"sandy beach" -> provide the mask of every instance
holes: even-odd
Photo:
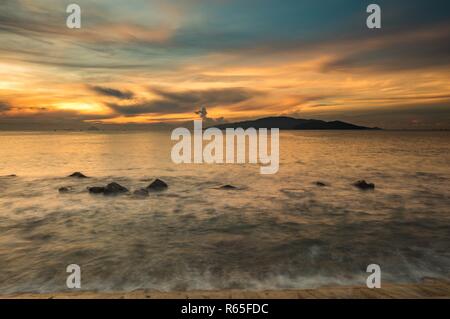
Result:
[[[164,292],[139,290],[131,292],[114,292],[110,293],[86,291],[87,292],[67,292],[46,294],[28,293],[5,295],[1,296],[2,299],[420,299],[429,298],[450,299],[450,282],[441,280],[431,279],[425,279],[422,283],[416,284],[388,284],[384,285],[379,289],[370,289],[361,286],[345,287],[325,287],[313,289],[277,290],[255,291],[236,290],[204,291]]]

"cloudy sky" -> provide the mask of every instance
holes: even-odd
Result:
[[[207,107],[209,117],[229,121],[276,115],[347,121],[357,124],[390,128],[418,129],[423,128],[450,129],[450,2],[446,0],[420,1],[414,0],[376,1],[382,7],[382,30],[369,30],[366,26],[366,6],[375,1],[354,0],[341,1],[335,0],[132,0],[128,1],[110,0],[0,0],[0,129],[75,127],[79,125],[174,122],[191,120],[197,116],[194,112],[202,106]],[[82,10],[82,29],[66,28],[66,6],[71,3],[78,3]]]

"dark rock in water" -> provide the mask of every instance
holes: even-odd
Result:
[[[147,190],[151,190],[158,191],[163,190],[168,188],[168,184],[163,181],[159,179],[157,179],[151,183],[147,188]]]
[[[238,188],[232,185],[226,184],[228,185],[221,186],[220,189],[229,190],[234,190],[238,189]]]
[[[87,176],[86,176],[80,172],[76,172],[70,175],[69,176],[69,177],[82,178],[87,178]]]
[[[149,191],[147,189],[143,188],[140,189],[136,190],[135,190],[133,194],[136,196],[145,197],[149,196]]]
[[[324,187],[329,186],[325,183],[320,181],[316,181],[318,182],[315,182],[315,185],[319,187]]]
[[[104,194],[107,195],[114,195],[128,192],[128,189],[124,187],[117,183],[114,182],[109,184],[105,187]]]
[[[365,180],[361,180],[353,184],[356,187],[362,190],[371,190],[375,189],[375,184],[371,183],[367,183]]]
[[[88,187],[88,191],[92,194],[103,194],[105,191],[105,187]]]
[[[117,183],[114,182],[109,184],[105,187],[89,187],[87,188],[90,193],[93,194],[115,195],[122,193],[125,193],[129,191],[128,189]]]
[[[62,187],[58,189],[59,193],[67,193],[71,191],[71,188],[69,187]]]

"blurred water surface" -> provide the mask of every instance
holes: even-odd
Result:
[[[167,291],[176,290],[237,288],[248,289],[275,289],[316,287],[326,285],[365,284],[367,264],[375,263],[381,265],[383,282],[415,282],[424,277],[450,278],[450,132],[321,131],[301,132],[287,131],[280,134],[280,169],[277,175],[259,175],[259,165],[174,165],[170,158],[171,145],[170,132],[122,132],[36,133],[0,132],[0,266],[0,293],[66,291],[66,265],[74,263],[82,267],[82,286],[83,290],[124,291],[142,288]],[[114,180],[132,190],[146,186],[156,177],[167,181],[169,189],[142,199],[127,195],[111,197],[89,195],[87,186],[102,186]],[[376,191],[363,192],[350,185],[361,178],[376,184]],[[92,178],[74,179],[65,176],[79,170]],[[231,191],[216,189],[223,184],[234,184],[240,190]],[[58,187],[71,186],[74,192],[59,195]],[[328,187],[316,187],[315,181],[323,181]]]

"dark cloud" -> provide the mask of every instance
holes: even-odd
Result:
[[[358,68],[391,71],[413,70],[434,67],[446,67],[450,66],[450,24],[442,26],[440,30],[435,28],[390,34],[376,38],[379,43],[370,47],[370,43],[366,43],[367,48],[364,47],[364,42],[361,43],[360,49],[356,49],[354,53],[342,55],[323,66],[323,71],[338,70],[344,70]]]
[[[5,102],[0,101],[0,112],[9,110],[10,108],[9,104]]]
[[[169,122],[174,120],[171,118],[160,118],[159,121],[167,123],[154,122],[156,123],[135,123],[107,124],[102,122],[102,120],[107,120],[115,117],[110,115],[80,114],[79,112],[71,110],[52,110],[45,107],[37,107],[39,108],[28,109],[30,113],[18,113],[11,115],[0,116],[0,131],[14,131],[18,130],[33,131],[74,130],[87,130],[93,125],[105,130],[111,130],[124,129],[128,130],[157,129],[172,129],[179,125]],[[188,120],[188,118],[182,119],[180,120]]]
[[[104,120],[110,118],[108,115],[82,114],[76,111],[62,110],[53,110],[43,107],[39,107],[37,108],[29,109],[29,112],[23,113],[8,114],[0,116],[0,130],[42,130],[65,129],[81,129],[89,127],[91,125],[88,121]]]
[[[116,112],[125,115],[134,115],[152,113],[166,114],[175,113],[194,112],[201,106],[205,106],[210,107],[232,105],[249,100],[254,97],[263,93],[243,88],[229,88],[202,90],[192,90],[177,92],[159,88],[152,89],[153,93],[157,94],[159,98],[149,101],[126,105],[121,105],[114,103],[108,103],[107,105]]]
[[[6,102],[0,101],[0,113],[10,110],[11,108],[10,104]]]
[[[151,90],[161,97],[167,100],[183,104],[189,103],[200,104],[208,104],[209,106],[213,106],[238,103],[249,99],[256,95],[260,94],[255,91],[243,88],[227,88],[203,90],[192,90],[177,92],[170,91],[163,89],[156,88]]]
[[[150,27],[147,18],[138,17],[129,19],[118,18],[124,12],[138,12],[150,4],[158,2],[141,0],[132,5],[124,3],[112,5],[96,1],[84,1],[80,3],[83,9],[83,27],[75,32],[65,27],[66,14],[64,4],[50,11],[55,1],[43,0],[38,3],[25,1],[2,0],[0,4],[0,35],[8,35],[2,42],[0,52],[12,59],[33,63],[71,68],[103,69],[170,68],[185,61],[193,56],[201,57],[208,53],[227,52],[240,55],[241,61],[274,54],[282,54],[287,52],[333,50],[339,58],[325,66],[325,70],[352,68],[362,66],[379,66],[387,68],[416,68],[448,64],[448,34],[439,41],[432,42],[422,39],[403,45],[401,40],[397,45],[382,46],[370,51],[360,50],[365,44],[362,40],[395,33],[406,33],[448,23],[448,12],[450,5],[448,0],[425,1],[421,0],[399,0],[395,1],[381,0],[377,2],[382,7],[383,29],[378,32],[368,31],[364,23],[367,16],[365,9],[370,1],[345,1],[324,0],[314,3],[307,1],[287,0],[281,5],[275,0],[250,0],[242,2],[189,1],[185,4],[178,4],[186,16],[183,23],[164,41],[156,41],[140,36],[140,32]],[[354,42],[356,54],[340,56],[339,50],[334,50],[333,45],[340,42]],[[115,31],[103,32],[105,26],[123,25],[129,37],[114,37]],[[201,23],[194,23],[195,19],[189,19],[190,15],[196,17],[199,12],[202,16]],[[126,63],[126,61],[145,61],[145,63]],[[163,20],[171,17],[160,14]],[[168,56],[171,62],[167,63]]]
[[[113,110],[117,113],[128,116],[144,114],[153,113],[167,114],[171,113],[193,111],[195,108],[195,106],[183,105],[169,101],[163,100],[156,100],[152,101],[146,101],[139,103],[132,104],[126,105],[121,105],[114,103],[107,103],[107,106]]]
[[[134,93],[130,91],[122,91],[117,89],[99,86],[90,86],[90,89],[100,95],[111,97],[115,97],[116,98],[125,100],[130,99],[134,97]]]

